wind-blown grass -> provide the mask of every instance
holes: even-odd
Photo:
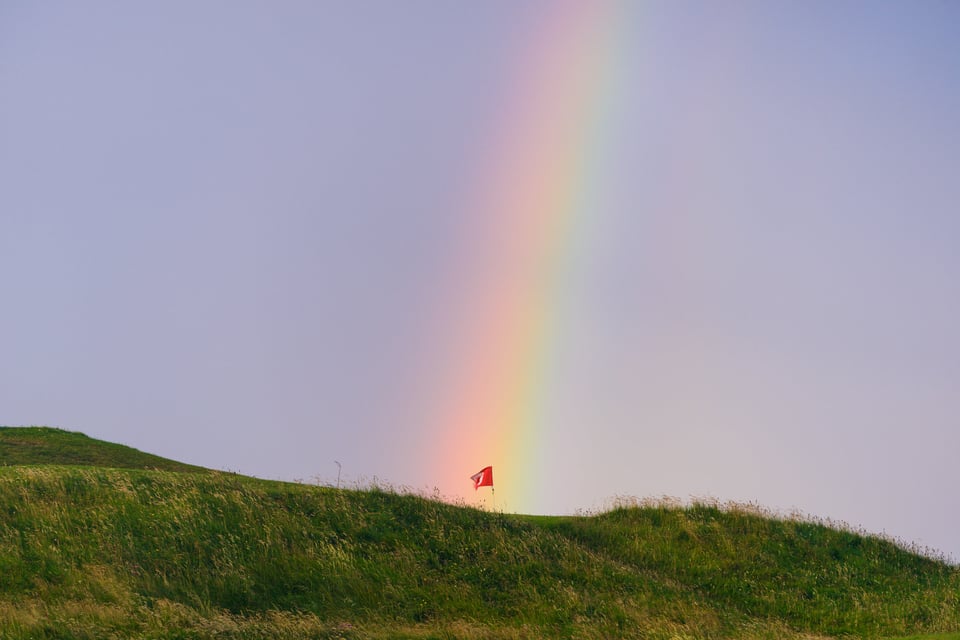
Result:
[[[0,638],[334,638],[338,637],[481,638],[575,637],[580,638],[793,638],[844,635],[874,637],[960,630],[960,576],[954,566],[909,552],[887,541],[808,522],[797,522],[712,506],[622,508],[590,517],[534,517],[497,514],[375,488],[359,491],[265,481],[220,472],[186,473],[93,467],[0,466]]]

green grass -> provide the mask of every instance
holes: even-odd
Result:
[[[42,447],[8,456],[30,462],[0,468],[0,638],[527,638],[746,638],[887,637],[960,631],[960,574],[956,568],[881,540],[812,523],[772,518],[747,510],[703,505],[685,508],[656,505],[620,509],[591,517],[539,517],[496,514],[375,488],[360,491],[274,482],[215,472],[154,471],[139,452],[60,431],[31,429],[22,433],[45,442]],[[72,448],[73,454],[61,461],[48,452]],[[17,441],[16,435],[0,429],[0,441]],[[957,640],[957,633],[936,638]]]
[[[0,466],[21,465],[42,465],[46,464],[96,466],[100,467],[182,472],[203,472],[208,471],[200,467],[189,465],[142,452],[130,447],[93,439],[81,433],[43,427],[0,427]]]

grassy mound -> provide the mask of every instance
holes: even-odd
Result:
[[[133,448],[91,438],[81,433],[46,427],[0,427],[0,466],[21,465],[70,465],[183,472],[207,472],[203,468],[182,463],[139,451]]]
[[[906,551],[886,541],[813,524],[765,518],[748,512],[705,506],[627,508],[592,517],[530,517],[495,514],[377,489],[354,491],[257,480],[232,474],[54,466],[0,467],[0,638],[366,638],[370,637],[445,638],[801,638],[848,635],[878,637],[960,630],[960,572],[947,564]]]

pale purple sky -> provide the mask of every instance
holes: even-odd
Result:
[[[349,483],[373,479],[456,494],[486,459],[456,478],[435,477],[423,431],[442,379],[449,293],[458,289],[470,204],[525,48],[560,2],[399,2],[3,2],[0,17],[0,425],[56,425],[184,461],[269,478],[335,480],[337,459]],[[960,443],[960,4],[929,2],[623,2],[610,6],[618,21],[613,108],[594,182],[604,206],[583,215],[561,336],[549,375],[539,459],[564,477],[545,479],[536,502],[504,505],[522,511],[557,514],[601,507],[614,495],[710,495],[834,518],[960,555],[960,506],[955,479]]]

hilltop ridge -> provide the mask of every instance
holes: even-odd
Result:
[[[131,447],[92,438],[82,433],[50,427],[37,426],[25,427],[0,427],[0,465],[38,465],[83,466],[196,473],[208,473],[208,469],[183,463],[140,451]]]

